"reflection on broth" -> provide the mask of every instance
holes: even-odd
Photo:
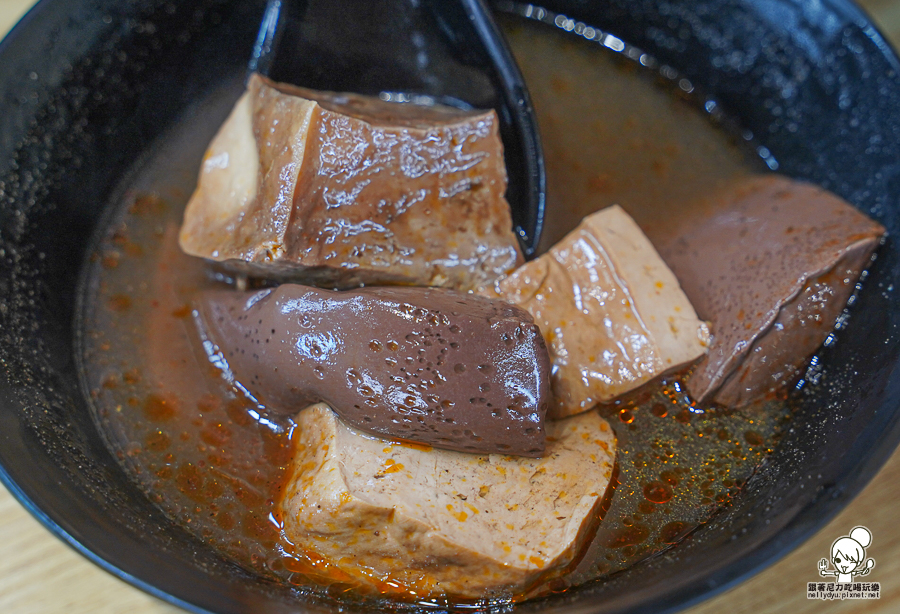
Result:
[[[85,282],[83,365],[97,417],[111,447],[151,498],[186,529],[245,568],[302,587],[320,587],[341,598],[354,580],[313,553],[293,550],[283,537],[278,503],[287,479],[295,441],[302,435],[292,418],[275,418],[237,392],[210,362],[195,329],[192,312],[198,292],[215,287],[201,260],[183,255],[176,242],[184,205],[193,187],[197,160],[234,99],[234,87],[203,103],[140,167],[125,190],[95,253]],[[760,162],[712,124],[688,102],[655,84],[652,75],[598,47],[534,24],[509,21],[504,27],[530,88],[542,132],[548,171],[548,212],[541,248],[545,252],[590,213],[616,203],[627,211],[661,252],[679,230],[709,213],[714,202],[704,197],[760,170]],[[728,503],[773,446],[790,410],[781,398],[732,412],[693,403],[684,391],[684,372],[651,383],[599,409],[615,430],[619,448],[614,490],[602,507],[604,518],[576,566],[568,573],[533,588],[525,597],[556,591],[613,573],[676,544]],[[385,582],[377,591],[395,595],[400,588]]]
[[[503,22],[510,45],[527,82],[538,119],[546,161],[548,186],[547,211],[540,252],[555,244],[586,215],[614,204],[624,207],[660,251],[692,220],[710,213],[704,198],[740,179],[765,170],[763,162],[737,137],[714,128],[708,115],[673,80],[656,76],[656,72],[581,37],[539,24],[506,17]]]

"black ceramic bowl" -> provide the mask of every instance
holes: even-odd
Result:
[[[240,612],[336,611],[337,604],[259,580],[230,564],[164,516],[126,476],[99,436],[78,383],[72,327],[79,271],[96,225],[115,191],[139,159],[190,104],[234,76],[250,55],[263,2],[119,0],[44,0],[0,46],[0,473],[7,486],[48,528],[105,569],[155,595],[195,611]],[[863,209],[897,236],[900,226],[900,62],[858,8],[843,0],[705,0],[693,2],[625,0],[546,2],[549,8],[608,31],[650,53],[697,84],[775,156],[783,173],[821,184]],[[848,502],[879,468],[900,439],[898,351],[900,346],[900,306],[892,289],[900,286],[898,250],[889,242],[882,250],[836,343],[820,352],[817,375],[803,389],[792,427],[732,504],[676,548],[603,581],[515,607],[517,611],[616,612],[671,611],[702,599],[759,570],[800,543]]]

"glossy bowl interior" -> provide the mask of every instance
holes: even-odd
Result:
[[[108,203],[158,139],[185,114],[193,102],[234,81],[250,55],[264,3],[200,0],[195,2],[43,0],[0,46],[0,479],[53,532],[112,573],[156,595],[195,611],[230,612],[358,611],[365,605],[337,602],[265,582],[228,563],[162,514],[125,475],[99,436],[79,384],[75,357],[74,320],[80,271]],[[860,207],[898,235],[900,221],[900,61],[860,11],[846,1],[710,0],[691,2],[617,0],[545,2],[547,8],[570,16],[573,31],[580,20],[641,48],[692,81],[755,138],[784,173],[821,184]],[[514,607],[519,611],[589,612],[672,611],[703,598],[775,561],[823,524],[860,490],[900,441],[900,372],[900,305],[893,289],[900,286],[900,256],[889,239],[850,310],[849,325],[835,333],[836,342],[821,351],[800,392],[792,427],[732,504],[678,546],[609,579]]]

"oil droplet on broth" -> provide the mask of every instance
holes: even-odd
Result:
[[[672,488],[668,484],[661,482],[651,482],[643,487],[643,492],[646,499],[654,503],[661,504],[671,501],[673,494]]]
[[[625,409],[629,422],[622,421],[622,410],[612,407],[598,410],[610,421],[616,432],[619,447],[617,465],[621,486],[616,492],[585,558],[566,580],[572,585],[624,569],[645,558],[669,548],[710,518],[721,505],[725,505],[754,470],[761,454],[732,456],[729,452],[736,448],[734,441],[716,436],[720,430],[744,433],[752,419],[755,434],[766,433],[760,439],[763,443],[775,441],[778,426],[788,411],[784,404],[769,404],[738,411],[726,411],[692,406],[680,390],[684,386],[677,380],[662,381],[658,390],[645,396]]]
[[[762,446],[764,442],[761,436],[757,433],[753,431],[747,431],[744,435],[745,439],[749,445],[754,446]]]
[[[667,544],[675,544],[686,536],[693,527],[687,523],[678,521],[674,521],[663,526],[660,530],[660,542]]]
[[[631,524],[633,525],[624,527],[613,534],[608,540],[606,544],[608,548],[616,549],[639,544],[645,541],[648,537],[650,533],[649,529],[645,526],[637,524]]]
[[[677,485],[679,481],[679,478],[676,472],[672,470],[667,470],[660,473],[660,477],[662,481],[671,486]]]
[[[165,398],[156,394],[152,394],[147,396],[143,406],[144,412],[147,418],[152,421],[165,421],[169,420],[175,416],[176,408],[176,402],[171,398]]]

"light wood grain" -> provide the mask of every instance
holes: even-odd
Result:
[[[833,614],[884,614],[900,612],[900,524],[897,519],[900,506],[900,455],[894,454],[868,487],[833,521],[801,547],[770,568],[732,590],[689,610],[685,614],[804,614],[818,612]],[[129,586],[96,567],[50,534],[20,506],[4,488],[0,485],[0,613],[12,614],[176,614],[180,610]],[[868,580],[882,582],[882,598],[877,601],[852,601],[825,603],[806,600],[806,583],[819,580],[816,562],[829,555],[831,543],[857,525],[866,525],[875,536],[867,554],[878,562]],[[887,36],[897,44],[900,40],[900,0],[867,0],[862,3]],[[6,32],[32,4],[31,0],[0,0],[0,32]]]

